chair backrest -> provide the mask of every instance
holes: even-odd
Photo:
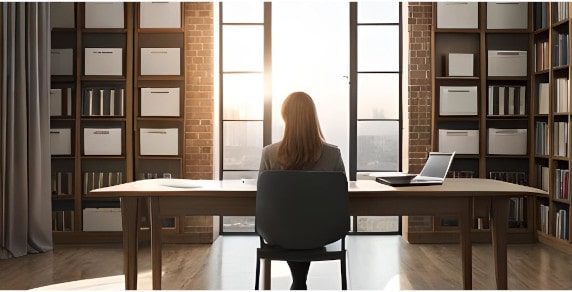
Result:
[[[257,233],[269,244],[279,246],[286,249],[309,249],[322,247],[343,238],[349,232],[350,224],[348,205],[348,185],[346,175],[340,172],[302,171],[265,171],[259,175],[257,186],[255,228]]]

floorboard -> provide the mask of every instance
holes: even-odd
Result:
[[[462,289],[460,247],[455,244],[407,244],[398,236],[349,236],[347,240],[348,258],[349,288],[355,290],[435,290]],[[16,290],[37,288],[67,290],[123,289],[122,247],[118,244],[99,244],[95,245],[58,245],[50,252],[0,261],[0,289]],[[163,288],[178,290],[250,290],[254,287],[255,251],[259,239],[254,236],[222,236],[212,244],[170,244],[163,247]],[[571,266],[572,256],[561,252],[546,245],[537,244],[508,245],[508,288],[515,290],[566,290],[572,288]],[[480,290],[495,290],[491,246],[487,244],[473,245],[473,288]],[[311,265],[308,283],[309,290],[340,290],[339,262],[318,262]],[[139,289],[147,290],[151,289],[149,246],[142,246],[139,251]],[[289,289],[290,277],[287,265],[282,262],[272,262],[272,289]]]

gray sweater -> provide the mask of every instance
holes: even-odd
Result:
[[[325,143],[322,152],[322,153],[318,161],[312,165],[307,166],[302,170],[327,171],[338,171],[346,173],[340,150],[337,146]],[[284,168],[278,163],[278,150],[281,142],[279,142],[263,147],[261,162],[260,163],[260,172],[267,170],[280,170]]]

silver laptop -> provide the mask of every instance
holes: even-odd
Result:
[[[427,185],[442,184],[447,174],[456,152],[450,153],[430,152],[427,160],[420,174],[407,174],[399,176],[384,176],[376,177],[377,182],[393,186]]]

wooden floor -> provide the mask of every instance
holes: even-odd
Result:
[[[349,236],[347,242],[349,257],[348,268],[350,289],[389,290],[408,289],[438,290],[461,289],[460,248],[455,244],[407,244],[398,236]],[[0,289],[15,290],[41,287],[60,290],[71,289],[123,289],[122,262],[122,250],[120,245],[59,245],[51,252],[0,261]],[[254,283],[255,255],[258,239],[253,236],[224,236],[216,240],[214,244],[173,244],[163,246],[163,289],[238,290],[252,290]],[[508,289],[563,290],[572,289],[572,256],[540,244],[508,245]],[[490,245],[473,245],[473,289],[495,289],[492,262],[492,250]],[[318,290],[340,290],[339,262],[334,262],[312,263],[307,288]],[[149,247],[144,247],[140,249],[139,276],[139,289],[151,289]],[[288,289],[290,284],[288,265],[281,262],[273,262],[272,289]]]

